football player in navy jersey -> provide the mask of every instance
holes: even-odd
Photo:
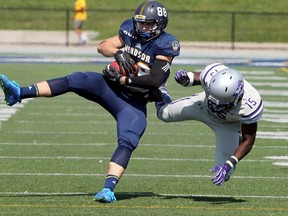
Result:
[[[0,83],[5,95],[5,100],[7,105],[11,106],[25,98],[40,97],[53,97],[64,94],[68,92],[74,92],[80,96],[99,104],[109,112],[115,119],[117,123],[117,129],[118,145],[110,160],[108,170],[103,189],[95,195],[95,200],[101,202],[115,202],[116,198],[114,194],[114,189],[126,169],[132,153],[137,148],[139,141],[145,130],[146,126],[146,105],[148,102],[161,101],[162,97],[159,87],[167,81],[170,73],[170,67],[174,57],[179,55],[180,51],[180,45],[178,40],[172,35],[165,32],[166,27],[168,23],[168,11],[162,4],[156,1],[149,1],[141,4],[137,9],[134,16],[130,19],[124,21],[119,30],[119,34],[103,41],[97,47],[99,53],[106,57],[110,57],[114,56],[120,67],[120,72],[108,65],[103,71],[103,74],[95,72],[75,72],[63,77],[48,80],[22,87],[15,81],[11,81],[3,74],[0,75]]]

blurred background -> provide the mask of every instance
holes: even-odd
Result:
[[[160,2],[168,8],[169,16],[169,21],[167,32],[173,34],[182,42],[190,42],[200,46],[206,44],[207,46],[220,45],[227,46],[232,49],[239,48],[245,44],[257,44],[264,47],[272,44],[279,49],[287,49],[288,35],[287,21],[288,19],[288,1],[278,0],[197,0],[162,0]],[[75,42],[75,34],[73,30],[73,16],[74,0],[0,0],[1,4],[0,9],[1,14],[0,31],[0,43],[31,43],[56,44],[69,46]],[[83,27],[90,39],[90,44],[96,43],[100,40],[117,34],[120,24],[126,19],[132,17],[138,5],[144,2],[137,0],[87,0],[87,6],[88,18]]]

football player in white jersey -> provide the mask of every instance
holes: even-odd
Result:
[[[165,122],[176,122],[188,120],[197,120],[209,126],[215,134],[216,139],[215,164],[211,171],[215,173],[211,180],[215,185],[219,186],[229,179],[235,169],[237,163],[247,155],[251,150],[255,141],[257,129],[257,124],[263,113],[263,103],[259,93],[251,84],[244,79],[241,73],[220,63],[215,63],[205,67],[202,72],[189,72],[184,69],[179,70],[175,75],[175,80],[181,85],[186,87],[198,85],[201,85],[204,91],[191,96],[172,101],[165,86],[160,87],[164,101],[156,103],[157,111],[157,115],[159,119]]]

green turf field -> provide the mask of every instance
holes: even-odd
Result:
[[[0,171],[1,184],[0,189],[0,215],[171,215],[218,216],[216,215],[243,216],[288,215],[288,188],[287,143],[288,137],[287,86],[288,74],[277,68],[238,67],[247,79],[253,83],[262,94],[265,106],[264,118],[259,124],[259,134],[253,150],[246,158],[237,165],[237,169],[232,178],[220,188],[211,183],[209,169],[213,167],[214,151],[214,137],[210,130],[199,122],[187,122],[167,124],[159,121],[155,115],[154,104],[148,105],[148,127],[137,149],[133,155],[127,171],[116,188],[117,202],[112,204],[101,204],[93,202],[93,195],[102,188],[109,159],[116,146],[116,131],[114,119],[99,106],[71,94],[51,99],[41,98],[34,100],[26,100],[11,109],[4,104],[2,90],[0,107],[1,121],[0,160],[1,164]],[[46,79],[61,76],[77,70],[85,71],[87,70],[100,71],[103,66],[91,64],[1,64],[0,73],[5,73],[9,78],[17,80],[21,86]],[[169,88],[174,99],[197,92],[199,88],[182,88],[176,84],[171,76]],[[174,66],[172,70],[177,71],[181,66]],[[272,163],[281,163],[287,166],[277,166]]]

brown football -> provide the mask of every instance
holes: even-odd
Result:
[[[124,76],[129,76],[129,75],[122,66],[122,72],[120,71],[120,67],[117,61],[114,61],[110,63],[110,67],[113,67],[114,68],[120,73]],[[136,71],[138,71],[138,65],[136,64],[135,63]]]

